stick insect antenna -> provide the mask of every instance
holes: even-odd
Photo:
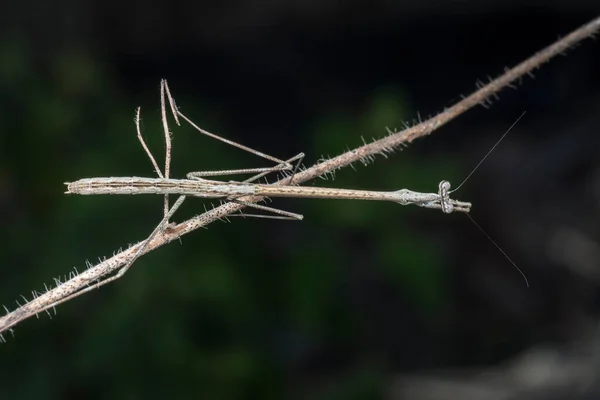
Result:
[[[475,167],[468,175],[458,186],[458,187],[451,191],[450,193],[457,191],[473,174],[481,165],[486,159],[495,149],[506,136],[516,125],[524,116],[527,112],[525,110],[518,118],[501,137],[488,152]]]
[[[475,225],[494,245],[509,261],[514,267],[520,273],[524,279],[527,287],[530,287],[528,279],[524,273],[516,264],[502,249],[487,233],[478,223],[471,217],[469,213],[465,213],[467,216]]]
[[[442,205],[444,205],[444,199],[448,197],[449,194],[458,190],[473,174],[496,148],[506,136],[524,116],[527,113],[524,111],[493,146],[475,167],[459,185],[456,189],[448,192],[449,187],[446,187],[446,192],[443,192],[442,184],[444,181],[441,182],[439,191]],[[523,277],[527,287],[530,287],[528,279],[524,273],[516,264],[489,235],[473,218],[469,213],[465,213],[467,216],[475,225],[491,242],[505,257]],[[443,207],[443,212],[446,212]]]

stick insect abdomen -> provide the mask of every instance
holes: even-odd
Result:
[[[66,194],[93,195],[109,194],[112,195],[165,194],[185,195],[206,198],[217,198],[231,196],[241,196],[254,194],[254,189],[252,185],[227,183],[219,184],[193,180],[181,179],[148,178],[140,177],[107,177],[105,178],[91,178],[83,179],[73,182],[66,182],[67,188]]]

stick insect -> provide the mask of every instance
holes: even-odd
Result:
[[[98,282],[94,287],[98,287],[121,278],[141,254],[150,241],[168,227],[170,219],[188,196],[221,199],[264,211],[273,213],[273,215],[242,214],[246,216],[281,219],[302,220],[302,215],[262,205],[244,201],[249,196],[368,200],[391,201],[404,205],[413,204],[424,208],[439,209],[444,213],[461,212],[468,214],[472,203],[450,199],[451,187],[449,182],[444,180],[439,183],[437,193],[423,193],[404,189],[388,192],[333,188],[293,186],[293,176],[298,169],[304,156],[303,152],[284,161],[211,133],[200,128],[179,111],[169,90],[166,80],[161,80],[161,114],[166,145],[165,169],[163,174],[141,135],[139,119],[140,109],[138,108],[136,116],[136,126],[138,139],[151,161],[159,178],[133,177],[116,177],[88,178],[66,183],[67,187],[67,194],[94,195],[105,194],[164,194],[164,217],[127,263],[113,276]],[[189,172],[184,179],[170,179],[171,142],[167,119],[167,100],[176,124],[180,125],[179,118],[183,119],[201,133],[276,163],[274,167],[211,171]],[[274,185],[253,183],[271,172],[292,172],[290,182],[286,185]],[[206,178],[234,174],[257,174],[243,181],[220,181]],[[466,181],[504,137],[503,136],[463,182],[459,187]],[[168,195],[176,194],[180,197],[169,207]],[[521,272],[493,240],[491,241],[510,261]]]

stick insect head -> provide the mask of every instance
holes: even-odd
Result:
[[[447,214],[454,212],[454,207],[450,200],[449,193],[451,186],[449,181],[442,180],[439,184],[439,189],[438,193],[440,197],[440,202],[442,211]]]

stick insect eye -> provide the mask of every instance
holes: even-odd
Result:
[[[451,186],[450,182],[445,180],[444,180],[440,182],[439,186],[439,190],[442,191],[446,192],[446,194],[447,196],[447,192],[450,190]]]

